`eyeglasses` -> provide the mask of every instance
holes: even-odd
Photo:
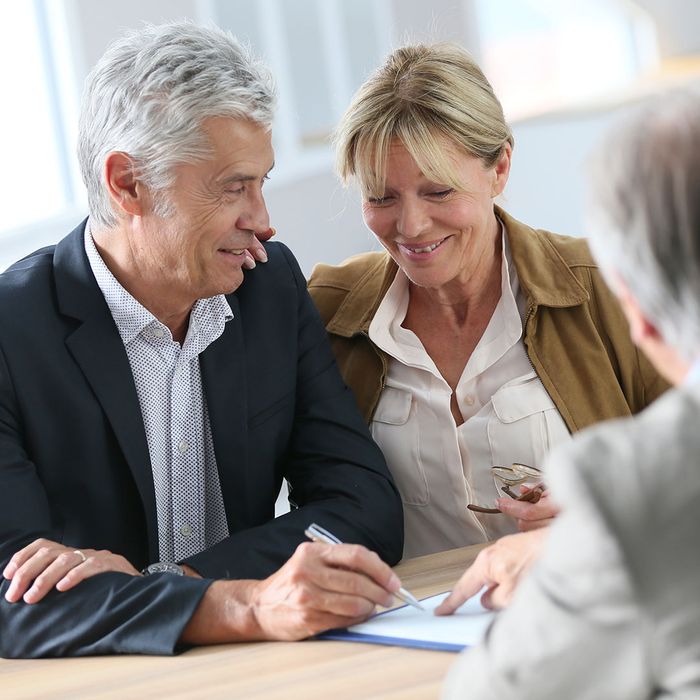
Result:
[[[542,473],[540,469],[520,463],[513,463],[511,467],[497,466],[490,467],[496,486],[507,495],[515,500],[533,503],[537,503],[545,490],[545,486],[542,480]],[[470,503],[466,507],[472,511],[481,513],[496,514],[503,512],[496,508],[485,507]],[[524,493],[518,494],[512,488],[532,481],[536,483]]]

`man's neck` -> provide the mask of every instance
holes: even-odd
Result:
[[[119,226],[112,228],[91,228],[91,234],[97,250],[105,264],[120,285],[155,317],[169,329],[174,340],[182,344],[185,339],[189,325],[190,313],[196,299],[179,299],[173,295],[173,289],[159,284],[159,277],[154,270],[149,269],[148,261],[143,261],[135,252],[130,244],[130,233]]]

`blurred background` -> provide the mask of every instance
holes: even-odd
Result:
[[[512,215],[534,226],[579,236],[583,229],[583,163],[587,152],[614,114],[649,92],[680,84],[700,83],[700,3],[695,0],[376,0],[124,0],[109,3],[92,0],[16,0],[0,7],[0,61],[4,68],[3,108],[0,112],[0,205],[0,269],[37,247],[58,241],[86,216],[86,201],[74,154],[78,107],[84,77],[107,46],[124,28],[186,17],[228,28],[266,60],[276,77],[280,101],[273,132],[277,165],[265,189],[273,226],[296,254],[307,275],[317,261],[334,262],[377,245],[362,223],[356,192],[343,189],[335,179],[329,135],[355,89],[391,49],[407,41],[455,40],[469,49],[485,70],[504,106],[516,140],[511,179],[502,202]]]

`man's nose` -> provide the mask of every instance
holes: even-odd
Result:
[[[252,195],[248,201],[245,211],[240,215],[237,224],[237,228],[248,230],[255,232],[266,232],[269,228],[269,216],[262,191]]]

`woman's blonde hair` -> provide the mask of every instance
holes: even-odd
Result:
[[[514,144],[512,133],[504,118],[502,107],[486,77],[468,53],[456,44],[443,43],[428,46],[421,44],[405,46],[391,53],[384,64],[358,89],[335,131],[338,172],[344,183],[355,177],[366,196],[381,196],[384,192],[386,159],[391,142],[398,138],[425,176],[436,182],[463,190],[464,184],[456,167],[451,149],[445,147],[445,140],[481,160],[486,168],[494,166],[500,157],[505,143]]]

